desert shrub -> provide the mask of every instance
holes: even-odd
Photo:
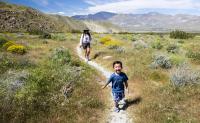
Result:
[[[5,52],[1,52],[3,53],[0,53],[0,74],[2,74],[10,69],[21,69],[33,66],[35,66],[35,64],[29,60],[28,59],[26,56],[23,56],[19,55],[21,56],[10,54]]]
[[[71,56],[69,50],[61,47],[60,48],[56,48],[53,52],[51,58],[54,62],[69,63],[71,60]]]
[[[63,34],[52,34],[52,39],[60,41],[62,41],[66,40],[66,36]]]
[[[177,42],[181,44],[185,43],[184,42],[183,40],[178,40]]]
[[[28,31],[27,32],[31,35],[40,35],[44,34],[44,31],[40,29],[30,28],[26,30]]]
[[[190,58],[195,61],[199,62],[200,60],[200,45],[198,44],[193,44],[188,47],[188,51],[186,53],[186,57]]]
[[[190,58],[195,61],[200,61],[200,52],[196,52],[196,51],[189,50],[186,54],[187,57]]]
[[[3,45],[4,50],[5,49],[6,49],[11,46],[16,44],[12,41],[9,41],[7,42]]]
[[[194,36],[194,35],[183,31],[177,30],[170,32],[170,38],[179,39],[187,39],[195,37]]]
[[[166,52],[173,53],[178,53],[179,48],[177,44],[169,44],[166,49],[168,51]]]
[[[73,29],[72,28],[71,33],[81,33],[83,31],[79,30]]]
[[[158,71],[153,71],[150,75],[150,79],[156,81],[164,81],[168,80],[168,77],[164,74]]]
[[[103,44],[107,43],[105,42],[110,42],[112,40],[110,36],[104,36],[106,37],[102,37],[100,40],[100,43]]]
[[[159,50],[163,48],[163,46],[160,41],[161,40],[156,40],[158,41],[154,41],[151,46],[153,47],[151,48],[158,49]]]
[[[108,47],[116,47],[121,45],[122,43],[120,41],[114,40],[109,41],[105,42],[105,45]]]
[[[131,41],[133,42],[137,41],[137,39],[133,37],[132,37]]]
[[[22,55],[26,53],[27,51],[26,47],[22,45],[11,45],[13,46],[9,46],[7,49],[7,51],[12,53],[21,54]]]
[[[175,69],[171,71],[170,80],[174,86],[181,86],[189,84],[199,83],[200,77],[200,76],[199,72],[192,69],[188,64],[185,63],[179,66]]]
[[[146,44],[143,40],[139,40],[134,42],[133,43],[133,47],[137,49],[148,48],[147,42]]]
[[[179,55],[174,55],[174,54],[170,56],[170,61],[171,61],[173,65],[177,66],[184,63],[186,59],[183,57]]]
[[[51,39],[52,37],[50,33],[46,32],[45,32],[41,34],[40,38],[47,39]]]
[[[114,45],[112,45],[107,47],[109,48],[107,49],[111,49],[117,52],[118,53],[124,53],[125,52],[125,48],[124,48],[120,46]]]
[[[172,67],[172,64],[169,57],[163,54],[156,54],[155,56],[154,54],[153,61],[150,66],[152,67],[150,68],[156,68],[160,67],[164,69],[168,69]]]
[[[2,47],[8,40],[6,38],[0,37],[0,47]]]

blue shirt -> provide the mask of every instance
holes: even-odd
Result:
[[[124,83],[127,82],[128,78],[126,74],[122,72],[118,74],[117,73],[113,73],[110,77],[108,81],[109,83],[112,82],[112,92],[124,92]]]

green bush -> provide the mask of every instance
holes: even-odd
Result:
[[[152,48],[157,49],[159,50],[163,48],[163,46],[159,40],[155,41],[152,43]]]
[[[44,31],[40,29],[29,28],[27,31],[30,35],[40,35],[44,34]]]
[[[0,37],[0,47],[2,47],[8,40],[2,37]]]
[[[66,36],[67,35],[61,34],[52,34],[52,39],[60,41],[63,41],[67,39]]]
[[[12,53],[21,54],[22,55],[26,53],[27,51],[26,47],[22,45],[11,45],[13,46],[9,46],[7,49],[7,51]]]
[[[52,37],[50,33],[46,32],[44,32],[40,37],[44,39],[51,39]]]
[[[179,55],[174,55],[174,54],[170,56],[170,60],[174,66],[175,65],[178,66],[184,63],[186,59],[183,57]]]
[[[182,31],[178,30],[177,30],[170,32],[170,38],[179,39],[185,39],[194,38],[194,35],[193,34]]]
[[[186,57],[190,58],[195,61],[200,62],[200,46],[197,42],[196,44],[191,44],[186,47],[187,48]]]
[[[187,57],[190,58],[195,61],[200,61],[200,52],[197,51],[189,50],[186,54]]]
[[[169,53],[178,53],[179,47],[175,44],[169,44],[166,49]]]
[[[59,48],[57,48],[54,50],[52,55],[51,58],[54,62],[65,63],[69,63],[71,60],[71,56],[69,50],[61,47]]]

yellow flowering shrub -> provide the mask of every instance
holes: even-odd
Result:
[[[121,46],[122,43],[119,41],[115,40],[111,40],[111,41],[105,43],[106,46],[110,47],[117,46]]]
[[[104,36],[106,37],[102,37],[100,40],[100,43],[105,44],[106,42],[110,42],[112,40],[110,36]]]
[[[106,37],[102,37],[100,40],[100,44],[101,43],[110,48],[113,47],[120,47],[122,44],[122,42],[118,40],[113,39],[109,36],[104,36]]]
[[[26,47],[22,45],[11,45],[13,46],[9,46],[7,49],[7,51],[12,53],[21,54],[22,55],[26,53]]]
[[[7,42],[4,44],[3,43],[3,48],[6,49],[11,46],[16,44],[12,41],[9,41]]]

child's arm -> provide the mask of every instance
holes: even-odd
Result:
[[[125,83],[125,86],[128,93],[129,93],[128,84],[128,82],[127,81],[123,82]]]
[[[111,75],[107,82],[103,87],[102,85],[102,89],[104,89],[111,81],[112,83],[112,75]]]
[[[109,80],[103,87],[102,85],[102,89],[104,89],[110,82]]]

